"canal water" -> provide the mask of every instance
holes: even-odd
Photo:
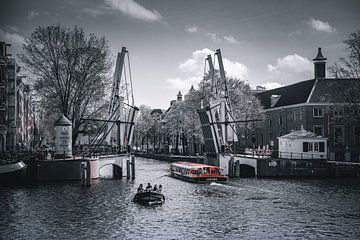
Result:
[[[231,180],[226,183],[193,184],[168,177],[168,163],[149,159],[137,158],[136,180],[102,180],[89,188],[83,188],[77,183],[52,183],[33,186],[0,188],[0,239],[360,239],[360,180],[337,180],[241,179]],[[139,183],[162,184],[166,201],[162,206],[146,207],[131,203]]]

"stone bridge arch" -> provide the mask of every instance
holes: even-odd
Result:
[[[114,156],[104,156],[99,158],[99,172],[101,175],[101,169],[102,169],[107,166],[112,166],[113,168],[113,176],[114,178],[118,178],[122,177],[126,175],[126,161],[128,158],[128,156],[124,155],[116,155]]]

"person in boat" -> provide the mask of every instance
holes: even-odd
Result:
[[[161,193],[162,189],[162,185],[160,184],[159,183],[159,187],[157,191],[160,193]]]
[[[156,185],[155,183],[153,190],[154,191],[158,191],[157,183]]]
[[[150,183],[148,183],[146,189],[146,191],[151,191],[152,189],[152,187]]]
[[[143,186],[143,184],[140,184],[137,190],[138,193],[140,193],[144,191]]]

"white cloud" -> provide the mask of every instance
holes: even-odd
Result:
[[[296,54],[292,54],[294,55],[289,55],[283,58],[278,58],[275,65],[268,64],[267,67],[267,71],[273,74],[278,75],[292,73],[311,72],[313,68],[313,66],[312,62],[308,59],[304,57],[300,56]]]
[[[127,15],[128,15],[134,18],[146,21],[159,21],[163,18],[162,17],[155,9],[151,10],[147,9],[133,0],[105,0],[105,3],[111,7],[116,9]]]
[[[194,51],[190,57],[184,61],[179,64],[178,69],[181,76],[180,77],[168,79],[167,82],[171,85],[168,87],[181,90],[189,90],[192,85],[196,86],[202,78],[204,73],[204,66],[207,55],[213,55],[215,52],[207,48],[202,49]],[[226,58],[223,58],[223,62],[226,73],[228,77],[243,79],[248,77],[249,73],[248,67],[240,62],[232,61]]]
[[[276,82],[280,84],[284,84],[285,85],[290,84],[307,79],[312,78],[313,68],[313,63],[308,59],[304,57],[295,54],[289,55],[282,58],[278,58],[273,66],[272,64],[267,64],[267,72],[269,72],[271,78],[276,78]]]
[[[315,19],[311,17],[310,19],[306,21],[308,25],[310,25],[314,30],[322,32],[333,33],[337,32],[338,31],[327,22],[324,22],[320,20]]]
[[[198,32],[199,28],[196,26],[186,26],[185,28],[185,32],[186,31],[190,33],[193,33]]]
[[[214,33],[208,32],[206,35],[210,37],[210,39],[214,42],[221,43],[219,42],[224,42],[234,44],[239,42],[235,37],[231,35],[219,36],[218,35]]]
[[[93,9],[89,8],[85,8],[81,10],[83,11],[81,12],[83,12],[90,15],[90,16],[95,17],[100,16],[98,15],[103,15],[104,13],[104,11],[100,9]]]
[[[31,10],[28,14],[28,19],[31,20],[37,16],[39,15],[39,13],[33,10]]]
[[[220,40],[215,33],[210,33],[210,32],[205,35],[209,36],[212,41],[216,42],[220,41]]]
[[[187,91],[191,88],[191,85],[195,86],[200,82],[201,78],[202,77],[196,76],[198,77],[179,78],[181,77],[167,79],[167,81],[170,85],[170,88],[186,92]]]
[[[13,44],[13,45],[17,46],[21,46],[24,42],[24,37],[19,34],[15,32],[11,32],[5,31],[1,29],[0,30],[0,39],[2,39],[7,43]]]
[[[225,41],[225,42],[232,43],[238,43],[238,40],[237,40],[231,35],[227,36],[225,36],[223,37]]]
[[[265,87],[266,91],[267,90],[278,88],[283,86],[279,83],[275,82],[267,82],[260,85],[263,87]]]

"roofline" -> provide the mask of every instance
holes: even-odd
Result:
[[[315,79],[313,86],[306,102],[307,103],[309,103],[315,89],[317,85],[318,81],[318,79]]]
[[[288,105],[277,107],[264,109],[265,112],[272,110],[279,110],[287,108],[297,107],[310,106],[319,106],[336,105],[352,105],[349,103],[333,103],[329,102],[319,103],[313,103],[309,102],[311,103],[303,103]]]

